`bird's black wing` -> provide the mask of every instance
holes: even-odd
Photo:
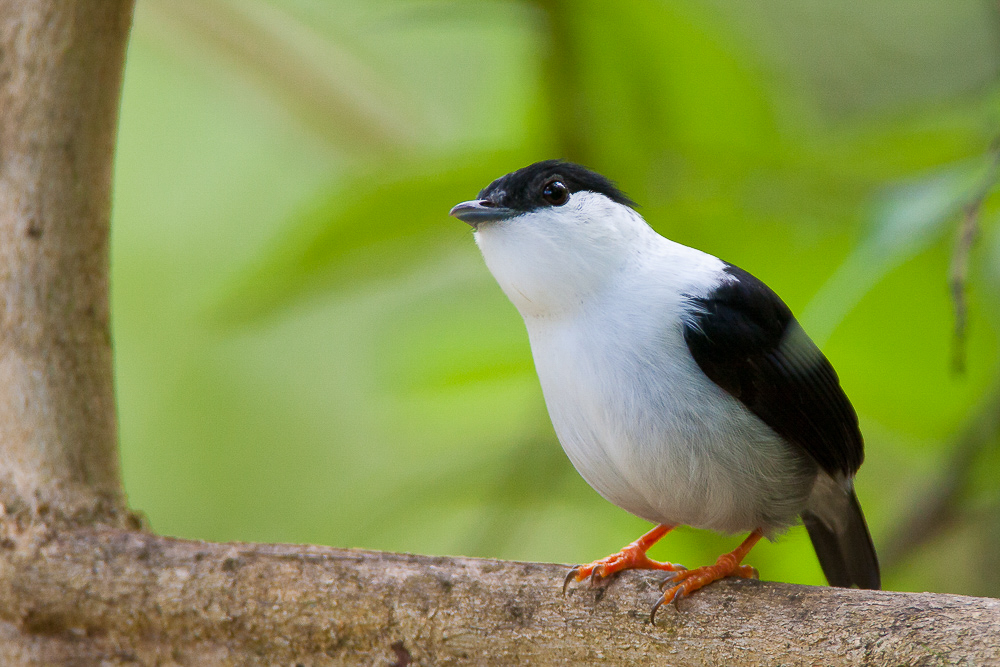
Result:
[[[853,475],[863,462],[863,443],[856,414],[840,385],[839,380],[829,361],[803,331],[785,303],[765,284],[744,270],[728,264],[726,281],[704,297],[689,297],[693,311],[684,328],[685,341],[695,361],[709,378],[737,399],[781,436],[807,453],[829,474]]]

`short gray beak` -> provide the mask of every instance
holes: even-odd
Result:
[[[478,226],[480,223],[499,220],[511,217],[518,213],[512,209],[499,206],[488,200],[474,200],[458,204],[451,209],[450,215],[459,219],[474,227]]]

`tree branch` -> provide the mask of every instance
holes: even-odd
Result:
[[[949,287],[954,309],[954,324],[952,366],[954,371],[960,374],[965,372],[966,364],[966,343],[967,311],[968,307],[966,295],[970,254],[974,243],[979,233],[979,220],[982,208],[1000,176],[1000,136],[993,141],[989,150],[990,160],[987,171],[977,189],[963,209],[963,215],[953,251],[949,273]]]
[[[655,627],[647,615],[658,593],[656,574],[628,572],[600,588],[572,587],[565,597],[559,593],[566,566],[466,558],[431,557],[307,546],[208,543],[165,538],[139,532],[84,528],[54,534],[38,526],[17,531],[9,521],[0,550],[0,663],[57,664],[72,658],[85,662],[213,664],[448,664],[631,664],[653,662],[676,665],[848,664],[996,664],[1000,659],[1000,601],[962,596],[846,590],[749,581],[727,581],[709,587],[659,613]]]

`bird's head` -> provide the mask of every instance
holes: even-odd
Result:
[[[476,200],[461,203],[452,208],[451,215],[470,224],[488,267],[506,294],[524,316],[548,316],[574,309],[590,295],[602,289],[632,256],[641,249],[642,241],[651,231],[634,209],[635,204],[608,179],[576,164],[557,160],[549,160],[533,164],[499,178],[482,190]]]

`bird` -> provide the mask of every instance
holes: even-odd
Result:
[[[757,570],[742,562],[761,537],[773,540],[802,519],[826,578],[833,587],[881,588],[878,557],[852,482],[865,456],[858,418],[829,360],[807,335],[783,300],[754,275],[714,256],[660,236],[637,211],[638,206],[613,181],[576,163],[556,159],[537,162],[495,179],[475,199],[454,205],[449,214],[469,225],[489,271],[523,318],[544,400],[558,440],[578,473],[606,500],[656,526],[615,554],[570,569],[563,586],[589,578],[592,584],[627,568],[665,571],[662,593],[649,615],[653,623],[658,609],[726,576],[758,577]],[[748,536],[734,551],[720,556],[715,564],[692,569],[648,558],[648,549],[678,525]]]

